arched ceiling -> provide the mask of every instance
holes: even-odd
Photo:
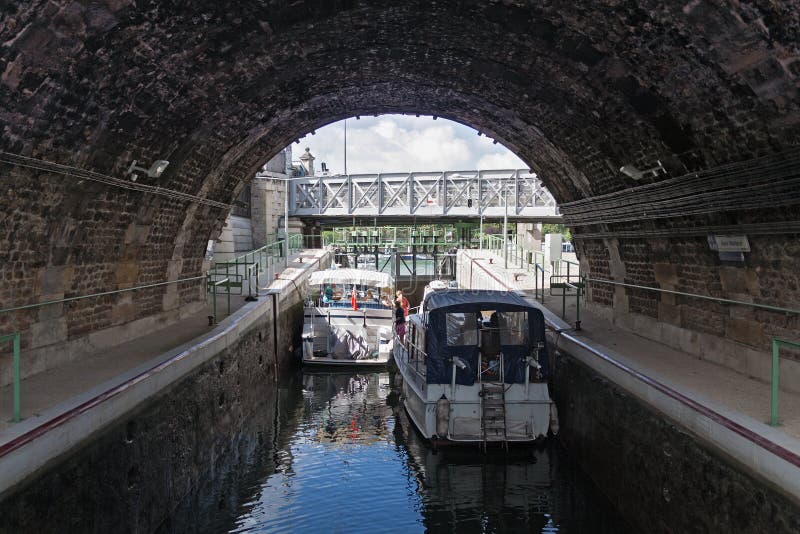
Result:
[[[591,2],[331,0],[293,1],[269,0],[159,2],[154,0],[61,1],[26,0],[0,3],[0,147],[4,152],[72,165],[120,178],[131,161],[170,160],[166,173],[148,183],[229,203],[238,184],[291,141],[320,126],[352,115],[402,112],[433,114],[466,123],[504,143],[540,174],[559,202],[570,202],[625,190],[638,184],[618,171],[623,163],[645,168],[660,160],[671,176],[790,150],[800,144],[798,81],[800,70],[800,2]],[[84,183],[66,177],[0,164],[6,262],[40,266],[138,262],[135,277],[157,279],[197,271],[208,236],[226,214],[221,209]],[[120,279],[112,268],[97,284]]]

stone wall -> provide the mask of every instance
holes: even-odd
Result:
[[[468,124],[513,150],[540,176],[561,206],[587,200],[593,223],[564,211],[589,270],[622,281],[658,282],[652,264],[669,263],[675,268],[676,285],[750,296],[772,304],[799,307],[794,259],[798,232],[797,164],[781,167],[765,157],[795,155],[800,144],[800,101],[796,84],[800,73],[800,2],[668,3],[645,0],[624,3],[436,2],[355,1],[341,4],[314,0],[290,3],[196,1],[191,3],[105,2],[24,0],[0,5],[0,229],[0,308],[193,276],[200,273],[208,240],[216,238],[239,186],[294,139],[345,116],[387,113],[430,114]],[[158,315],[200,298],[198,286],[147,289],[128,299],[100,298],[47,309],[0,314],[0,333],[21,332],[24,352],[46,337],[68,342],[115,324]],[[592,288],[591,301],[619,313],[683,324],[682,328],[710,335],[732,335],[744,346],[763,349],[763,341],[774,332],[797,332],[796,317],[734,315],[707,304],[664,301],[638,290]],[[726,273],[702,245],[703,236],[716,231],[747,233],[753,246],[742,275]],[[133,160],[146,167],[158,158],[171,161],[161,177],[139,176],[137,184],[158,189],[136,191],[126,171]],[[754,162],[731,191],[707,179],[709,171],[733,177],[731,164]],[[666,171],[638,179],[619,172],[622,165],[651,169],[659,161]],[[651,186],[651,198],[634,202],[623,193]],[[694,189],[676,193],[670,181],[679,177]]]
[[[798,309],[800,298],[800,274],[792,267],[800,256],[798,236],[778,234],[760,239],[751,239],[752,249],[741,264],[722,264],[716,252],[710,250],[705,237],[626,239],[581,242],[583,270],[595,278],[743,302]],[[766,381],[770,379],[772,338],[795,340],[800,328],[800,315],[632,288],[609,285],[597,282],[589,285],[589,304],[593,311],[622,327],[698,357],[724,365],[744,374]],[[800,383],[800,352],[781,348],[782,387],[797,391]]]
[[[781,494],[780,490],[738,468],[729,459],[720,457],[687,431],[647,408],[640,402],[563,351],[554,358],[552,394],[559,410],[560,428],[559,437],[584,469],[609,498],[616,509],[640,531],[655,534],[681,532],[793,533],[800,531],[800,504]]]
[[[253,244],[257,248],[275,241],[280,225],[285,213],[284,197],[286,189],[286,182],[265,177],[256,177],[251,184],[252,190],[252,200],[251,204],[253,231]]]
[[[300,264],[291,264],[274,283],[270,292],[223,321],[219,328],[227,329],[222,341],[219,332],[211,332],[183,354],[187,356],[171,361],[162,374],[138,379],[140,385],[150,384],[157,392],[130,412],[116,413],[120,408],[103,405],[96,408],[115,420],[108,426],[99,428],[97,420],[88,415],[89,430],[70,429],[74,439],[83,442],[60,457],[48,457],[39,472],[28,474],[24,481],[3,492],[0,508],[4,518],[0,525],[0,532],[109,532],[124,524],[133,532],[154,532],[162,524],[185,497],[202,486],[205,477],[229,470],[237,463],[247,461],[247,451],[263,440],[274,420],[274,399],[280,374],[295,368],[300,356],[300,337],[303,318],[303,293],[310,272],[330,266],[330,255],[317,253]],[[26,449],[19,452],[27,456],[26,465],[42,460],[39,452]],[[168,374],[173,369],[192,369],[170,383]],[[200,494],[219,496],[225,488],[205,487]],[[36,439],[43,440],[58,432],[58,427]],[[41,506],[46,503],[51,512],[42,517]],[[0,462],[19,461],[6,455]]]
[[[247,454],[257,442],[272,439],[275,426],[276,361],[286,363],[291,357],[281,344],[279,355],[274,353],[272,314],[269,310],[232,346],[94,438],[79,450],[58,461],[44,473],[0,502],[0,533],[33,532],[118,532],[123,524],[128,532],[154,532],[168,520],[173,510],[210,475],[232,470],[237,463],[247,461]],[[225,500],[225,487],[209,488],[203,498]],[[298,324],[287,324],[297,330]]]

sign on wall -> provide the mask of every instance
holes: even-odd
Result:
[[[750,252],[749,242],[746,235],[708,235],[707,238],[710,249],[719,252],[735,252],[739,253],[746,252]]]

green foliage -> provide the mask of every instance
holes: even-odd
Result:
[[[542,235],[559,233],[563,235],[564,241],[571,242],[572,240],[572,236],[569,228],[562,224],[542,224]]]

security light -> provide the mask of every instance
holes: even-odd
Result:
[[[660,161],[657,161],[658,165],[652,168],[644,170],[640,170],[632,164],[625,165],[620,168],[620,172],[633,179],[634,180],[640,180],[646,177],[657,177],[659,173],[665,173],[666,171]]]
[[[169,161],[165,160],[157,160],[151,165],[149,169],[144,169],[146,168],[136,166],[137,161],[134,160],[126,172],[126,174],[131,174],[137,171],[144,172],[149,178],[158,178],[164,171],[169,164]],[[138,176],[134,174],[131,178],[134,182]]]

